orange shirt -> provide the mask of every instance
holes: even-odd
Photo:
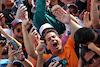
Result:
[[[61,59],[61,60],[65,58],[66,58],[67,61],[69,65],[65,67],[78,67],[78,58],[76,54],[74,48],[75,48],[75,44],[74,46],[75,42],[70,36],[64,48],[64,52],[60,55],[57,56]],[[46,60],[52,56],[52,54],[43,54],[45,58],[45,63],[46,61]]]

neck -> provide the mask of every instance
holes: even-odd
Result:
[[[8,9],[12,9],[12,7],[15,3],[10,4],[12,5],[5,5],[5,8]]]
[[[52,53],[54,56],[57,56],[63,53],[64,51],[63,47],[62,49],[56,52]]]

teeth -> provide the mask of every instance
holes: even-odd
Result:
[[[57,43],[53,43],[53,46],[56,47],[57,45]]]

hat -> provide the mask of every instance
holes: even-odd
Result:
[[[11,29],[13,30],[15,26],[19,23],[22,23],[22,20],[20,19],[16,19],[12,21],[11,24]]]
[[[53,26],[48,23],[46,23],[42,25],[39,30],[40,35],[42,36],[42,34],[45,29],[54,28]]]
[[[78,9],[78,6],[74,4],[67,4],[67,6],[68,8],[73,7],[76,9]]]

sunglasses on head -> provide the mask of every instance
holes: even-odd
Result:
[[[18,33],[22,31],[21,30],[19,27],[17,30]]]
[[[92,64],[94,63],[93,59],[97,60],[100,56],[97,54],[95,54],[90,60],[85,63]]]

